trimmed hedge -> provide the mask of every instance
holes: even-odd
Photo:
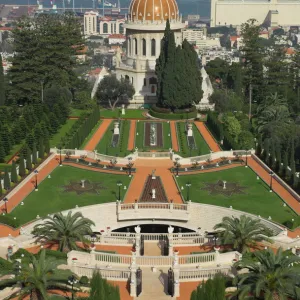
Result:
[[[13,219],[13,217],[9,215],[0,215],[0,223],[1,223],[5,224],[14,228],[18,228],[20,225],[20,221],[17,219]]]
[[[0,270],[3,271],[9,271],[13,269],[13,264],[5,259],[1,257],[0,258]]]
[[[154,117],[157,118],[161,119],[178,120],[183,120],[187,118],[189,119],[196,118],[197,116],[197,110],[195,109],[189,112],[179,113],[174,112],[174,113],[170,110],[167,112],[156,111],[158,110],[157,107],[153,108],[152,106],[149,111],[149,114]],[[169,109],[165,109],[163,110],[167,110]],[[161,110],[160,107],[159,109]]]

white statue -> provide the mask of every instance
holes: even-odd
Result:
[[[125,106],[126,105],[122,104],[122,115],[125,115]]]
[[[187,135],[189,136],[193,136],[192,126],[193,126],[190,122],[188,125],[188,130]]]
[[[210,96],[213,92],[213,88],[209,77],[204,67],[202,67],[201,71],[202,81],[202,85],[203,95],[201,101],[201,103],[209,103],[209,98]]]
[[[120,131],[119,126],[119,122],[115,122],[114,125],[114,133],[115,135],[119,135]]]
[[[134,228],[136,233],[140,233],[141,231],[141,227],[139,225]]]
[[[173,233],[174,229],[174,227],[170,226],[168,228],[168,232],[169,234]]]
[[[152,199],[155,199],[156,197],[156,190],[154,189],[152,189]]]

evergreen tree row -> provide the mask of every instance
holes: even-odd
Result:
[[[95,107],[93,111],[88,115],[84,115],[80,117],[77,122],[73,125],[68,134],[63,138],[62,139],[60,145],[63,148],[68,149],[72,149],[79,148],[82,144],[91,131],[100,119],[100,111],[98,107]]]

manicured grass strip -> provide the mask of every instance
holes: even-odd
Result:
[[[114,122],[112,122],[97,146],[96,149],[99,153],[113,156],[117,156],[124,157],[130,154],[131,152],[127,150],[128,140],[129,139],[130,121],[128,120],[122,120],[120,126],[120,133],[119,142],[117,146],[113,148],[111,144],[112,140],[113,133],[114,127]]]
[[[51,174],[51,178],[47,178],[40,184],[37,192],[33,191],[24,201],[24,205],[17,206],[9,215],[18,219],[22,225],[36,218],[37,215],[44,217],[50,214],[61,211],[74,208],[77,204],[79,207],[84,206],[109,202],[116,201],[118,196],[116,182],[120,180],[128,188],[131,179],[125,175],[110,174],[86,170],[68,166],[61,167],[57,167]],[[78,196],[76,192],[65,192],[63,186],[69,185],[72,180],[79,183],[83,179],[91,181],[89,182],[101,183],[101,186],[105,189],[98,189],[98,193],[85,192]],[[123,198],[125,194],[123,188],[121,191],[121,198]]]
[[[161,122],[163,124],[163,148],[153,147],[146,147],[144,144],[144,134],[145,130],[144,129],[144,124],[147,122],[137,122],[136,131],[137,134],[138,132],[138,135],[136,135],[135,143],[135,147],[137,147],[141,151],[148,151],[152,150],[163,151],[169,150],[169,147],[170,149],[172,144],[171,141],[171,137],[170,124],[166,122]],[[156,123],[160,123],[160,122],[156,122]],[[167,135],[170,134],[170,136]]]
[[[6,168],[7,169],[8,169],[9,172],[11,169],[11,164],[0,163],[0,172],[4,172]]]
[[[133,119],[144,119],[146,118],[142,115],[146,112],[146,110],[138,109],[125,109],[125,115],[122,115],[121,113],[122,109],[117,108],[113,110],[114,111],[107,109],[101,109],[100,112],[100,117],[103,118],[117,118],[128,119],[126,118]]]
[[[98,122],[93,129],[86,138],[82,145],[81,145],[79,149],[84,149],[84,148],[89,141],[93,136],[95,132],[96,132],[100,125],[102,121],[101,120],[99,121]]]
[[[87,111],[88,113],[88,110],[80,109],[71,108],[70,114],[68,114],[72,117],[80,117],[81,115],[86,113]]]
[[[60,142],[62,137],[66,135],[70,129],[77,120],[72,119],[68,119],[66,122],[59,130],[51,139],[50,142],[50,146],[52,147],[56,147],[58,146]]]
[[[257,180],[256,175],[250,168],[240,167],[236,167],[236,168],[213,172],[194,175],[183,175],[176,178],[180,189],[183,185],[184,190],[182,190],[184,198],[186,199],[187,193],[186,183],[190,181],[191,185],[190,192],[190,199],[194,202],[202,203],[226,207],[228,208],[231,206],[235,209],[258,215],[260,215],[265,218],[271,216],[272,220],[284,224],[297,216],[288,206],[284,207],[284,203],[280,197],[277,194],[269,192],[269,187],[261,180]],[[247,187],[244,191],[245,194],[234,194],[228,197],[220,194],[213,194],[211,195],[209,191],[200,189],[206,186],[206,183],[215,183],[219,180],[225,181],[228,183],[237,183],[241,186]]]
[[[186,122],[177,122],[177,136],[180,148],[179,154],[184,157],[197,156],[206,154],[210,153],[210,149],[205,140],[195,125],[194,123],[193,125],[193,133],[197,149],[194,149],[190,150],[188,146],[187,139],[187,135],[185,127]]]

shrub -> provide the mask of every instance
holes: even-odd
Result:
[[[0,223],[1,223],[5,224],[14,228],[18,228],[20,225],[20,223],[18,219],[14,220],[12,216],[8,215],[0,215]]]
[[[28,260],[32,255],[32,254],[26,250],[22,248],[19,248],[11,257],[12,260],[21,259],[23,260],[21,261]],[[21,256],[24,255],[23,257]]]
[[[45,252],[46,252],[46,256],[49,256],[54,257],[58,259],[67,259],[67,253],[62,252],[48,249],[46,249]]]
[[[156,112],[161,113],[171,113],[171,109],[167,108],[158,107],[155,103],[154,105],[152,105],[151,109]]]
[[[89,280],[87,276],[82,276],[79,281],[80,284],[86,286],[89,284]]]
[[[169,112],[158,112],[152,109],[152,106],[148,113],[154,117],[162,119],[173,119],[175,120],[182,119],[182,120],[187,118],[189,119],[196,118],[197,114],[197,110],[186,113],[172,113],[171,111]]]

